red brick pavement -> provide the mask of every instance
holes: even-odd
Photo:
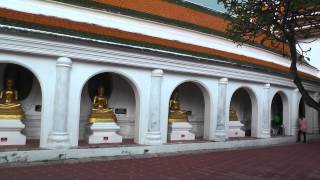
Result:
[[[7,180],[20,179],[29,180],[49,180],[69,180],[110,179],[114,180],[129,179],[143,179],[186,180],[197,179],[231,180],[235,179],[246,180],[287,180],[320,179],[320,142],[308,144],[295,144],[254,149],[195,153],[182,155],[162,157],[143,158],[124,160],[101,161],[61,164],[53,164],[37,166],[15,167],[6,167],[0,168],[0,180]]]

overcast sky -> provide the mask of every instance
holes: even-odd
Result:
[[[186,1],[193,2],[193,3],[207,7],[211,9],[213,9],[217,11],[224,12],[224,6],[222,4],[218,4],[217,1],[218,0],[184,0]]]
[[[305,50],[311,47],[311,51],[307,53],[309,54],[305,55],[310,58],[310,59],[309,63],[314,66],[318,68],[319,70],[320,68],[320,39],[318,39],[318,40],[311,43],[303,44],[300,45],[305,49],[303,50]],[[320,77],[320,73],[318,73],[319,78]]]

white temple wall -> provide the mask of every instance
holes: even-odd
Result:
[[[41,106],[42,102],[41,90],[40,85],[36,79],[34,78],[33,82],[32,89],[29,95],[25,100],[21,101],[22,106],[25,113],[26,118],[24,122],[26,126],[24,131],[22,132],[26,135],[27,139],[40,139],[41,121],[41,111],[36,111],[36,106]]]
[[[92,103],[90,98],[89,96],[88,89],[88,85],[86,82],[86,84],[83,88],[83,90],[81,96],[80,114],[79,131],[79,140],[83,140],[86,138],[87,132],[88,120],[87,120],[89,116],[91,111],[91,107]]]
[[[49,40],[20,41],[10,40],[4,41],[8,43],[6,51],[0,50],[0,63],[12,63],[20,65],[32,71],[40,84],[34,84],[34,89],[26,101],[26,105],[30,102],[37,105],[41,102],[42,106],[40,135],[40,147],[46,148],[48,136],[52,128],[56,69],[57,58],[64,56],[70,57],[73,61],[71,70],[69,91],[68,118],[67,122],[69,135],[72,147],[78,146],[79,135],[82,140],[85,120],[90,112],[90,100],[86,94],[81,98],[82,91],[86,91],[86,82],[95,75],[105,72],[110,72],[121,75],[128,82],[118,81],[112,96],[109,100],[110,107],[116,108],[121,106],[128,108],[128,117],[119,117],[119,123],[121,127],[120,133],[129,138],[133,138],[137,144],[144,144],[146,134],[148,130],[150,108],[151,70],[156,69],[164,69],[162,81],[161,95],[160,128],[163,143],[167,142],[169,99],[174,89],[184,82],[190,82],[194,83],[182,96],[182,109],[193,111],[194,117],[189,118],[194,125],[197,136],[203,135],[205,139],[214,140],[218,115],[218,99],[226,98],[229,107],[233,93],[241,87],[247,89],[252,102],[252,136],[261,138],[262,122],[264,118],[263,109],[265,103],[271,104],[273,96],[276,92],[281,91],[288,97],[288,108],[287,125],[292,131],[286,134],[293,134],[299,106],[300,93],[295,90],[295,86],[286,78],[260,72],[246,71],[226,66],[196,62],[175,58],[171,58],[131,51],[126,52],[115,49],[98,47],[91,47],[83,45],[70,44],[62,42],[56,42]],[[218,97],[218,82],[219,78],[229,78],[226,97]],[[318,118],[314,110],[306,108],[307,118],[309,122],[309,131],[315,131],[316,122]],[[270,93],[267,100],[263,99],[264,88],[267,82],[271,84]],[[306,87],[310,92],[316,92],[320,87],[316,84],[308,83]],[[39,134],[30,131],[28,138],[36,138]],[[128,84],[132,88],[132,92],[120,90],[128,88]],[[27,125],[36,127],[38,123]],[[41,116],[38,114],[32,114],[31,108],[29,114]],[[0,38],[8,37],[2,34]],[[0,67],[0,74],[4,70]],[[202,94],[200,97],[199,88]],[[26,38],[17,36],[16,38]],[[240,102],[239,97],[236,102]],[[240,113],[242,117],[245,113]]]
[[[314,110],[313,108],[305,104],[305,107],[306,117],[305,117],[308,123],[308,127],[307,132],[309,133],[313,133],[315,128],[314,126],[314,122],[316,119],[315,115]]]
[[[116,109],[117,108],[126,109],[128,113],[124,114],[116,114],[117,118],[119,127],[120,125],[120,129],[119,134],[125,139],[134,139],[135,129],[135,95],[129,83],[119,76],[115,75],[112,76],[113,80],[112,82],[113,84],[113,90],[111,94],[109,102],[110,104],[110,108]]]
[[[313,115],[313,121],[312,125],[313,123],[312,133],[317,134],[319,134],[320,133],[319,130],[319,112],[315,109],[312,110],[313,112],[312,111]],[[320,98],[320,96],[319,92],[315,92],[312,96],[315,101],[318,102],[319,102]]]

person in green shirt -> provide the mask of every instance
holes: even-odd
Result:
[[[272,127],[274,131],[273,130],[274,134],[275,135],[282,134],[282,130],[281,128],[282,122],[281,118],[277,113],[277,116],[276,114],[272,120]]]

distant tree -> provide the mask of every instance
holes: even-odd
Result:
[[[319,37],[320,33],[320,0],[218,0],[219,3],[223,3],[227,11],[226,14],[230,19],[230,23],[227,30],[227,35],[234,41],[241,45],[244,43],[259,43],[263,45],[271,45],[273,48],[282,49],[284,56],[286,47],[289,49],[287,55],[289,55],[291,59],[291,64],[290,71],[292,75],[293,81],[299,90],[306,104],[320,111],[320,104],[313,99],[305,89],[297,70],[297,63],[302,61],[306,52],[310,51],[312,49],[303,50],[299,44],[299,40]]]

